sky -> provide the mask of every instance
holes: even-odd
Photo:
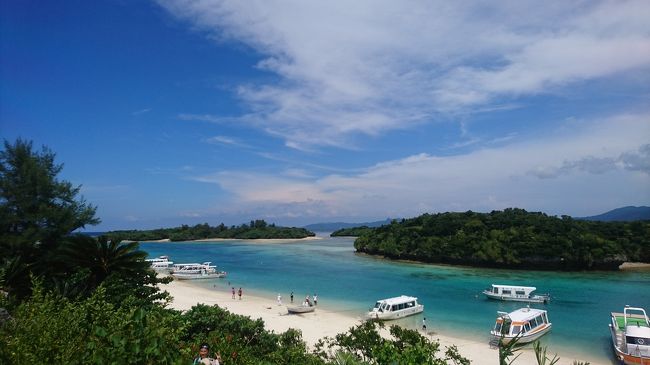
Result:
[[[96,207],[102,223],[87,230],[146,229],[202,223],[234,225],[260,218],[281,225],[298,226],[319,222],[363,222],[451,211],[487,212],[513,207],[555,215],[589,216],[627,205],[650,205],[650,3],[646,1],[388,1],[376,0],[338,1],[270,0],[50,1],[12,0],[0,2],[0,137],[11,143],[20,137],[51,149],[64,167],[59,178],[81,186],[81,196]]]

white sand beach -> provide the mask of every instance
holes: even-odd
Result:
[[[198,303],[210,305],[217,305],[228,310],[233,313],[248,316],[254,319],[261,318],[265,323],[266,328],[280,334],[290,328],[301,330],[304,340],[309,346],[313,346],[318,340],[326,336],[332,337],[336,334],[346,332],[349,328],[361,323],[361,317],[328,310],[327,306],[319,305],[316,311],[312,313],[297,315],[288,315],[286,307],[289,298],[283,298],[283,305],[278,305],[276,297],[268,297],[253,296],[246,292],[246,287],[241,300],[233,299],[230,290],[226,291],[222,288],[212,290],[194,285],[190,282],[176,280],[169,284],[160,286],[174,297],[171,307],[178,310],[186,310]],[[434,324],[427,334],[430,338],[439,340],[443,347],[456,345],[462,355],[470,359],[473,364],[486,365],[498,364],[498,351],[489,347],[487,343],[447,336],[437,333]],[[608,360],[586,358],[582,355],[559,353],[561,360],[560,364],[571,364],[574,360],[589,361],[591,365],[612,365]],[[515,364],[527,365],[536,364],[532,348],[526,347]],[[554,354],[553,349],[549,349],[550,354]],[[297,296],[295,300],[300,301],[301,297]]]

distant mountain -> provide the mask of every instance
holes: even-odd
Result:
[[[618,208],[599,215],[586,217],[580,217],[574,218],[579,220],[602,221],[629,221],[650,220],[650,207],[646,206],[641,206],[637,207],[633,206],[628,206],[626,207]]]
[[[370,227],[378,227],[387,224],[391,223],[392,219],[388,218],[386,220],[380,221],[360,223],[347,223],[343,222],[321,223],[317,223],[304,226],[307,229],[313,232],[330,232],[345,228],[349,228],[365,226]]]

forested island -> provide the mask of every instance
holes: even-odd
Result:
[[[111,240],[119,241],[143,241],[162,240],[167,239],[171,241],[184,241],[219,238],[228,239],[299,239],[315,236],[315,233],[303,228],[289,227],[281,227],[274,224],[268,224],[263,220],[255,220],[247,224],[236,226],[227,227],[223,223],[213,227],[206,223],[191,226],[185,225],[173,228],[163,228],[151,230],[124,230],[107,232],[105,236]]]
[[[622,222],[599,222],[575,220],[568,216],[556,217],[537,212],[528,212],[522,209],[510,208],[502,211],[493,211],[489,213],[478,213],[470,211],[458,213],[425,214],[415,218],[405,219],[377,228],[360,230],[361,235],[355,240],[354,247],[358,252],[395,259],[404,259],[432,263],[458,264],[484,267],[559,270],[616,270],[624,261],[650,262],[650,221]]]
[[[340,237],[351,236],[356,237],[361,236],[370,232],[374,229],[372,228],[364,225],[364,226],[348,228],[343,228],[335,231],[330,234],[331,237]]]

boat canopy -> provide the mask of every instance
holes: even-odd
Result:
[[[409,296],[401,295],[402,296],[384,299],[377,301],[377,303],[385,303],[389,305],[401,304],[404,303],[408,302],[417,301],[418,298]]]
[[[511,312],[506,315],[501,314],[504,312],[499,312],[499,317],[505,317],[509,318],[513,322],[525,322],[542,314],[547,312],[543,310],[531,308],[521,308],[517,310],[512,312]]]

